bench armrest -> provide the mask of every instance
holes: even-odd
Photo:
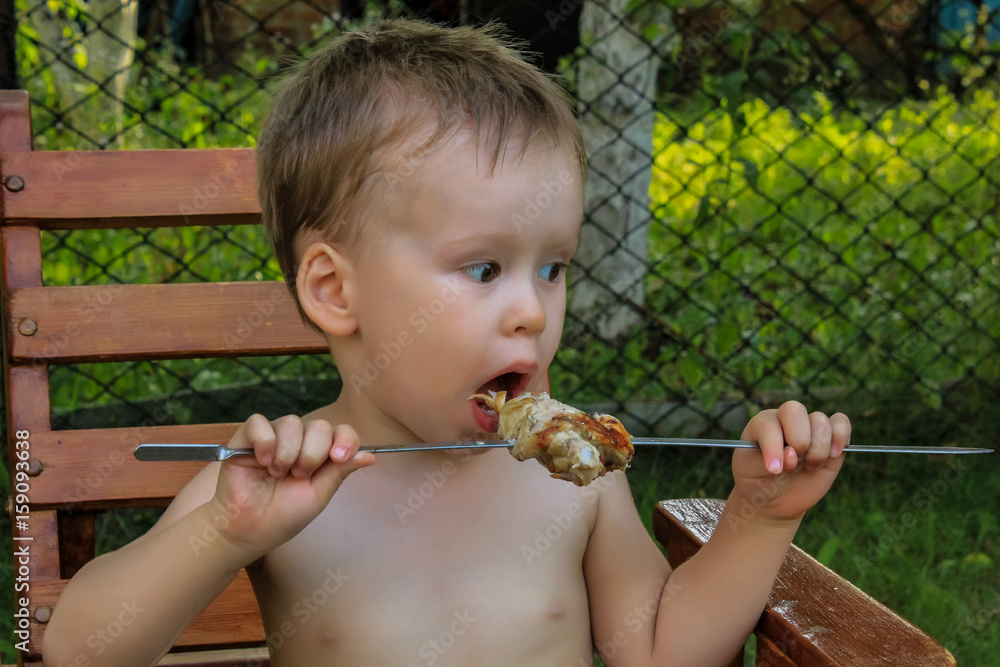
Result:
[[[755,629],[758,665],[814,667],[869,667],[889,665],[907,665],[911,667],[942,667],[956,665],[955,659],[942,645],[919,629],[798,548],[792,545],[779,572],[766,607]],[[696,553],[716,529],[724,505],[724,501],[711,499],[666,500],[657,504],[653,519],[655,536],[666,547],[671,565],[676,567]]]

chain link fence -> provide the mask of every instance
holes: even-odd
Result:
[[[268,105],[267,82],[345,28],[386,15],[418,16],[451,24],[500,22],[573,93],[589,153],[583,243],[570,271],[570,302],[562,348],[550,371],[554,395],[573,404],[618,415],[636,435],[733,437],[754,410],[796,397],[817,410],[845,410],[856,423],[856,441],[872,440],[866,421],[884,444],[993,444],[1000,384],[1000,0],[567,0],[488,2],[477,0],[0,0],[0,85],[30,91],[36,150],[113,150],[252,145]],[[62,365],[49,369],[54,429],[242,421],[250,414],[302,414],[333,401],[343,383],[326,355]],[[281,279],[260,229],[237,227],[42,232],[45,282],[63,285]],[[99,553],[128,542],[156,519],[157,509],[101,513],[97,533]],[[10,565],[0,561],[0,583],[11,579]],[[678,453],[668,469],[693,461]]]
[[[36,151],[251,146],[266,108],[268,80],[345,27],[383,15],[415,15],[453,24],[500,21],[575,95],[590,157],[583,245],[571,269],[570,305],[563,347],[551,372],[554,393],[565,400],[619,414],[637,434],[724,435],[745,423],[747,412],[794,396],[815,407],[878,406],[894,396],[935,410],[972,396],[994,406],[1000,394],[1000,113],[999,109],[1000,1],[886,0],[562,1],[489,3],[476,1],[367,3],[323,0],[16,0],[0,13],[8,29],[0,76],[31,95]],[[254,410],[271,416],[309,410],[334,399],[341,381],[326,357],[202,360],[61,366],[52,369],[53,428],[243,420]],[[276,279],[281,276],[258,228],[234,227],[43,233],[45,276],[50,284]]]

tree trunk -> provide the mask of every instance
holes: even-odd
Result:
[[[93,70],[88,63],[88,70],[106,92],[100,99],[102,134],[113,136],[118,144],[122,142],[124,102],[128,89],[131,67],[134,60],[139,0],[90,0],[90,6],[94,16],[99,19],[104,29],[91,34],[87,49],[93,60]]]
[[[0,34],[4,37],[0,42],[0,89],[15,89],[19,88],[17,69],[15,41],[18,32],[17,27],[18,21],[14,6],[14,0],[0,0]]]
[[[570,309],[572,320],[591,324],[602,337],[622,338],[641,318],[638,307],[643,305],[648,228],[651,219],[649,205],[656,78],[661,63],[660,52],[669,33],[670,15],[660,2],[644,3],[635,11],[626,11],[627,0],[591,0],[584,2],[580,23],[581,44],[588,50],[578,63],[577,87],[582,129],[589,154],[589,168],[585,188],[585,209],[589,214],[584,223],[576,263],[582,270],[575,275]]]
[[[120,144],[123,125],[124,100],[127,93],[131,66],[134,59],[138,0],[91,0],[88,4],[88,17],[72,20],[57,2],[54,12],[50,8],[36,13],[35,26],[41,43],[40,50],[57,55],[49,65],[54,80],[59,110],[64,111],[62,121],[98,143],[102,148],[114,141]],[[87,31],[79,37],[78,20],[86,22]],[[74,49],[79,50],[86,58],[84,65],[74,56]],[[65,29],[75,36],[68,40],[64,33]],[[97,94],[89,100],[96,90]]]

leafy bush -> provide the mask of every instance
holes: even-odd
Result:
[[[959,377],[998,380],[1000,230],[997,207],[1000,195],[998,94],[984,90],[960,101],[942,89],[928,92],[930,99],[887,107],[855,98],[846,111],[819,94],[794,109],[766,97],[742,99],[743,71],[705,74],[703,89],[723,102],[708,109],[692,102],[664,110],[655,127],[649,261],[645,305],[652,317],[625,345],[570,333],[551,373],[555,392],[573,402],[646,399],[699,402],[706,411],[722,400],[759,399],[758,392],[790,389],[799,396],[830,385],[888,393],[893,385],[910,387],[932,406],[942,405],[942,388]],[[22,80],[32,96],[37,150],[251,146],[268,102],[262,86],[277,70],[277,60],[246,51],[228,74],[212,77],[147,51],[133,68],[130,87],[115,118],[86,101],[71,111],[62,105],[59,83],[46,65],[54,56],[40,47],[30,22],[21,21],[17,48]],[[42,234],[48,284],[270,279],[280,276],[261,235],[252,226],[212,231],[199,228]],[[249,359],[227,366],[219,360],[183,360],[136,365],[94,364],[53,368],[52,404],[66,415],[81,405],[170,396],[188,386],[203,392],[231,383],[329,373],[304,361]],[[862,539],[829,539],[851,533],[851,521],[867,521],[864,539],[877,539],[884,518],[875,511],[912,496],[912,488],[892,494],[839,497],[841,530],[805,529],[802,542],[851,577],[852,553],[868,553]],[[636,496],[641,500],[699,493],[722,494],[728,484],[724,461],[692,456],[682,459],[684,475],[676,473],[678,459],[664,454],[648,462],[664,464]],[[927,566],[917,554],[905,567],[938,569],[942,575],[974,571],[965,556],[990,553],[995,561],[995,527],[984,514],[978,540],[962,552],[969,531],[954,531],[944,557]],[[911,616],[901,599],[908,587],[878,580],[901,572],[898,559],[864,571],[869,591]],[[996,603],[984,596],[958,615],[979,634],[979,619]],[[85,69],[87,55],[72,29],[66,37],[71,60]],[[875,487],[880,473],[864,467],[850,489]],[[947,640],[964,641],[961,630],[926,628]],[[891,476],[915,483],[921,471],[907,468]],[[737,54],[741,32],[735,24],[727,33]],[[907,432],[913,440],[948,437],[939,433]],[[98,91],[94,84],[76,92],[83,101]],[[959,593],[976,589],[976,578],[969,574]],[[762,48],[760,57],[788,57],[781,44],[775,55]],[[669,477],[685,488],[663,489]],[[947,604],[959,607],[962,595],[952,594]],[[992,488],[991,477],[969,489]],[[973,503],[972,491],[954,505]],[[137,534],[130,523],[122,542]]]
[[[694,396],[711,405],[721,393],[742,397],[753,391],[916,382],[928,404],[939,406],[942,384],[969,375],[995,379],[1000,375],[1000,359],[995,355],[1000,319],[993,316],[1000,292],[1000,224],[996,202],[1000,201],[1000,123],[995,92],[978,91],[970,104],[959,104],[943,87],[931,102],[908,102],[870,115],[838,111],[820,94],[807,109],[771,108],[761,100],[661,115],[655,127],[652,208],[646,305],[661,321],[637,328],[621,359],[614,345],[585,346],[569,353],[574,371],[557,379],[574,388],[615,388],[615,398]]]

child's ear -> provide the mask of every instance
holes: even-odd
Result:
[[[353,263],[339,248],[324,242],[314,242],[308,246],[301,259],[296,278],[297,293],[303,309],[312,321],[324,331],[333,336],[346,336],[357,330],[357,321],[354,313],[355,269]]]

